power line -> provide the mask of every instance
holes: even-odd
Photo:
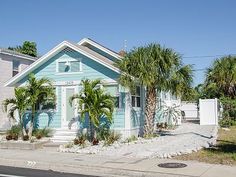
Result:
[[[220,55],[215,55],[201,56],[184,56],[181,58],[213,58],[214,56],[214,58],[218,57],[229,56],[227,55],[235,56],[236,54],[223,54],[225,55],[222,54]]]

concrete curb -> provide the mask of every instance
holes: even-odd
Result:
[[[168,173],[149,171],[144,171],[132,170],[113,168],[109,167],[96,166],[80,165],[60,164],[53,164],[42,162],[38,162],[19,160],[13,160],[0,158],[0,165],[5,166],[9,166],[22,168],[26,168],[42,170],[50,170],[65,173],[81,174],[108,177],[122,177],[126,176],[133,177],[155,177],[159,176],[166,177],[195,177],[197,176],[182,175],[178,174]]]

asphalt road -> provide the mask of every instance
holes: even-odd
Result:
[[[20,168],[5,166],[0,166],[0,177],[96,177],[94,176],[90,176],[78,174],[63,173],[59,172],[52,171],[38,170],[26,168]]]

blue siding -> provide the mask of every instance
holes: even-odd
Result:
[[[87,78],[91,80],[96,79],[112,79],[117,80],[119,74],[98,63],[91,59],[75,51],[73,52],[67,52],[63,51],[56,55],[39,67],[33,72],[37,78],[47,77],[51,79],[56,82],[59,81],[74,81],[81,80]],[[43,112],[38,115],[38,121],[39,127],[44,127],[48,125],[48,120],[52,121],[51,122],[50,127],[57,128],[61,127],[61,86],[57,86],[57,109],[53,113],[48,116],[50,114]],[[82,71],[77,73],[64,74],[56,72],[57,71],[56,66],[57,68],[57,61],[63,59],[63,60],[68,59],[80,59],[82,63]],[[124,109],[119,109],[114,112],[114,121],[113,128],[124,128],[125,116]],[[27,81],[28,77],[24,77],[19,83],[23,83]]]

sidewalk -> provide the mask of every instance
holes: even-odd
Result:
[[[104,156],[94,155],[84,155],[69,153],[62,153],[56,152],[56,148],[45,148],[43,149],[34,151],[22,150],[10,150],[0,149],[0,165],[20,167],[36,169],[49,170],[64,172],[85,174],[89,175],[100,176],[106,176],[113,177],[123,176],[142,177],[146,176],[165,177],[184,177],[182,176],[191,177],[220,177],[224,176],[231,177],[236,177],[236,167],[225,166],[221,165],[215,165],[196,162],[184,162],[188,167],[176,169],[178,168],[173,169],[161,168],[157,166],[159,163],[168,162],[181,162],[181,161],[172,160],[166,159],[152,159],[130,158],[121,158]]]

